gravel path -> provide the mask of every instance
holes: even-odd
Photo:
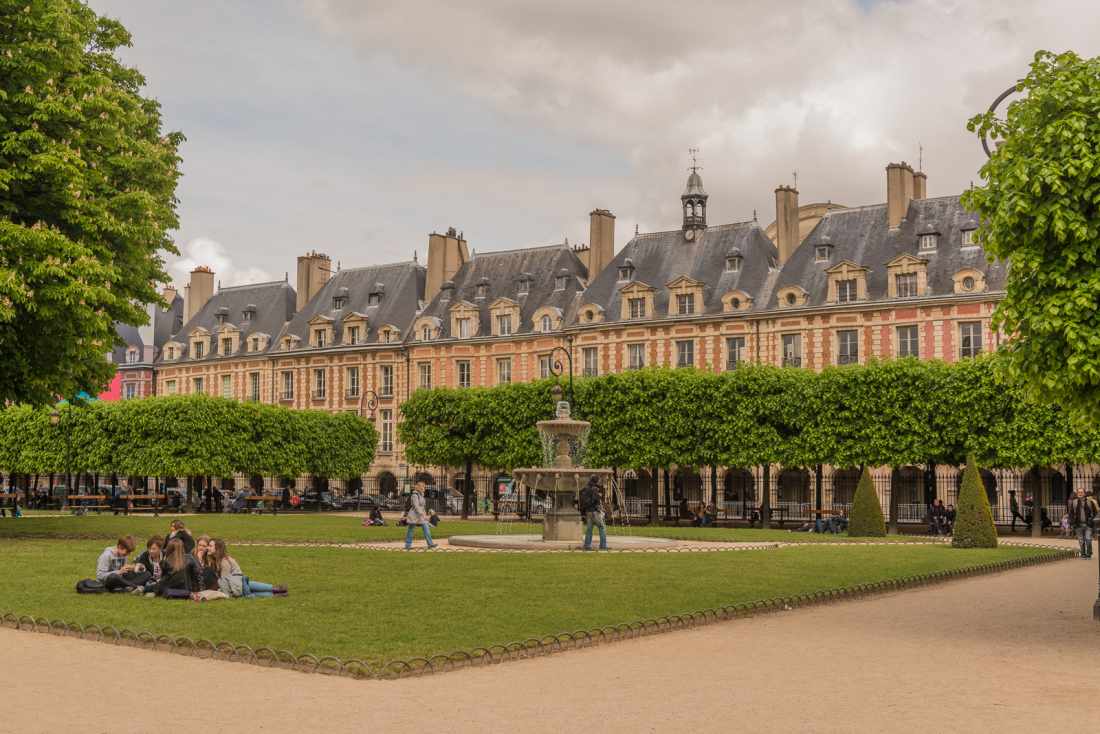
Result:
[[[483,734],[496,731],[559,732],[578,729],[630,732],[850,732],[854,731],[1023,732],[1089,729],[1100,724],[1100,625],[1090,619],[1096,592],[1096,564],[1070,560],[959,582],[711,626],[559,655],[427,678],[396,681],[357,681],[178,656],[0,628],[0,659],[6,672],[5,699],[22,703],[4,708],[0,732],[51,732],[67,730],[77,721],[86,732],[146,732],[171,727],[205,732],[411,732],[426,729]],[[196,680],[201,690],[222,691],[211,706],[181,705],[180,686],[193,691]]]

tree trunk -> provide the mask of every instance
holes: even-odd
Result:
[[[899,468],[893,467],[891,474],[889,512],[888,534],[898,534],[898,500],[894,485],[893,479]]]
[[[463,491],[462,519],[469,519],[469,510],[471,502],[471,495],[473,492],[472,469],[472,462],[467,460],[465,464],[465,473]]]
[[[771,468],[770,463],[763,466],[763,490],[761,498],[760,510],[761,528],[769,528],[771,521],[770,492]]]

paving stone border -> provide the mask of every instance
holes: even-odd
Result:
[[[216,659],[307,672],[366,679],[392,679],[443,672],[528,658],[726,621],[941,583],[949,581],[1073,558],[1079,553],[1063,547],[1020,544],[1046,551],[1039,555],[808,593],[799,595],[759,600],[584,630],[580,630],[442,654],[376,663],[364,660],[294,653],[269,647],[257,647],[226,641],[214,641],[118,628],[108,625],[82,624],[8,612],[0,613],[0,623],[9,628],[177,653],[207,659]]]

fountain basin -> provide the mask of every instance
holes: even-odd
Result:
[[[612,474],[612,470],[565,466],[515,469],[512,476],[527,486],[530,491],[538,490],[546,492],[551,499],[551,503],[545,515],[543,527],[543,541],[580,542],[583,535],[583,520],[575,504],[576,496],[594,474],[598,477],[601,485],[606,486]]]

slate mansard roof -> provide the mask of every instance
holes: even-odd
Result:
[[[513,333],[521,334],[534,332],[532,318],[536,310],[545,307],[557,307],[564,315],[572,308],[588,274],[584,265],[566,243],[496,252],[478,252],[459,269],[452,280],[453,288],[443,287],[420,316],[436,317],[440,323],[440,337],[451,337],[450,308],[459,303],[466,302],[478,308],[480,320],[478,336],[491,334],[490,306],[500,298],[506,298],[520,304],[520,323],[513,326]],[[520,279],[529,278],[527,295],[519,295]],[[559,275],[566,276],[565,289],[556,289],[556,280]],[[486,297],[478,297],[478,284],[488,285]]]
[[[954,275],[964,269],[971,268],[983,274],[986,281],[986,291],[1003,291],[1007,268],[1004,262],[989,262],[981,247],[961,245],[963,231],[976,229],[979,217],[963,208],[957,195],[911,201],[906,217],[896,230],[889,230],[886,204],[830,211],[821,220],[783,266],[766,305],[769,309],[777,307],[776,293],[780,288],[797,285],[807,292],[806,306],[825,305],[828,295],[828,278],[825,269],[847,260],[867,269],[867,293],[869,302],[888,298],[887,263],[901,255],[908,254],[927,261],[928,297],[954,294]],[[938,235],[935,251],[921,251],[919,242],[921,234]],[[832,245],[829,262],[816,262],[816,250],[819,245]]]
[[[124,342],[124,346],[117,346],[112,350],[111,359],[114,363],[123,367],[127,367],[127,353],[130,348],[137,348],[139,355],[138,363],[132,363],[128,366],[142,365],[147,366],[157,358],[162,347],[182,324],[183,306],[183,298],[177,294],[167,309],[162,309],[155,305],[150,305],[147,311],[150,317],[150,323],[140,327],[119,323],[115,325],[116,332]]]
[[[741,291],[754,298],[752,310],[759,310],[762,306],[759,296],[764,290],[778,254],[776,247],[765,235],[757,223],[753,221],[713,226],[699,231],[693,240],[687,240],[681,230],[636,235],[614,258],[608,267],[596,275],[582,298],[584,304],[597,304],[603,308],[605,321],[620,321],[621,289],[632,282],[644,284],[654,288],[654,316],[662,315],[668,312],[669,292],[666,285],[680,276],[686,276],[704,284],[703,307],[695,309],[697,314],[722,313],[722,296],[732,291]],[[742,259],[739,271],[726,272],[726,258],[739,255]],[[631,265],[634,272],[630,281],[619,280],[619,269]]]
[[[224,315],[224,323],[236,326],[240,331],[239,348],[233,357],[244,353],[248,337],[254,334],[265,334],[274,339],[294,313],[297,298],[294,289],[284,281],[271,282],[220,288],[193,318],[185,324],[170,340],[182,344],[180,359],[190,358],[190,337],[196,329],[205,329],[212,337],[223,324],[219,319],[219,313]],[[218,359],[223,358],[213,345],[203,359]],[[253,307],[255,311],[252,319],[245,319],[245,310]],[[163,361],[163,354],[158,357],[158,362]]]
[[[359,338],[358,345],[379,343],[380,330],[387,325],[394,328],[404,337],[422,303],[425,287],[426,269],[414,262],[398,263],[338,270],[326,283],[316,295],[280,330],[273,332],[269,352],[283,351],[282,342],[287,335],[299,337],[298,345],[291,352],[310,348],[311,321],[320,316],[330,319],[333,329],[331,346],[342,346],[343,335],[342,322],[347,317],[366,317],[366,328]],[[379,294],[378,304],[370,305],[372,292]],[[336,298],[343,298],[343,308],[334,308]]]

